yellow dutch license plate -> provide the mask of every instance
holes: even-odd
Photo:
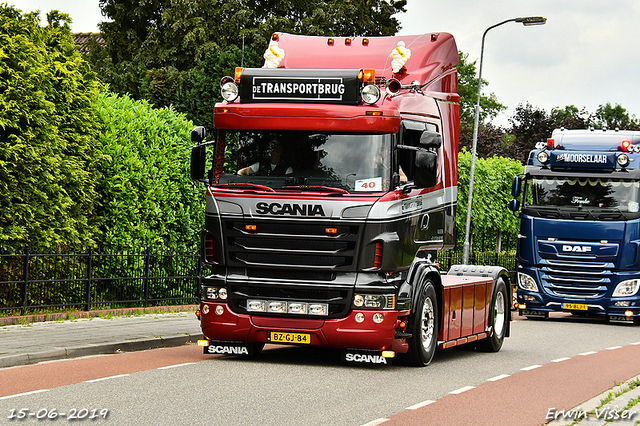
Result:
[[[303,333],[294,333],[272,332],[267,332],[267,341],[274,343],[284,343],[307,344],[311,344],[311,335]]]
[[[563,303],[562,307],[566,310],[584,310],[584,311],[588,310],[588,305],[586,304],[566,303]]]

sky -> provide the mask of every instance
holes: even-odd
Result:
[[[552,108],[573,105],[592,113],[601,105],[608,103],[622,105],[631,114],[640,117],[640,0],[408,0],[405,13],[397,15],[402,27],[399,36],[436,32],[449,32],[455,37],[459,50],[469,54],[469,60],[479,62],[483,32],[490,26],[512,18],[531,16],[543,16],[548,19],[546,25],[526,27],[518,23],[510,22],[490,30],[485,39],[482,76],[489,84],[483,88],[483,93],[493,93],[508,109],[496,118],[495,124],[505,126],[519,104],[530,104],[549,112]],[[98,0],[4,0],[25,12],[40,10],[42,22],[46,22],[46,12],[55,9],[69,14],[73,21],[71,28],[73,32],[98,32],[97,24],[105,19],[101,14]]]

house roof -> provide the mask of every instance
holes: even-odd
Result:
[[[105,42],[100,33],[86,32],[88,33],[76,33],[72,34],[74,42],[78,51],[85,55],[89,53],[89,41],[94,39],[96,43],[101,46],[105,46]]]

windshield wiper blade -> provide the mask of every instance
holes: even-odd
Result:
[[[283,186],[282,189],[296,189],[314,191],[322,192],[323,191],[333,192],[343,194],[349,194],[349,191],[341,188],[330,187],[324,186],[309,186],[291,185],[289,186]]]
[[[220,184],[215,186],[220,187],[230,187],[233,189],[241,189],[245,188],[250,189],[257,189],[268,192],[276,192],[273,188],[263,185],[256,184],[250,183],[231,183],[227,184]]]

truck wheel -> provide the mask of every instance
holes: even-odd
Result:
[[[409,349],[407,355],[407,360],[410,365],[415,366],[426,366],[431,362],[435,353],[437,345],[437,338],[439,329],[438,314],[438,307],[436,293],[435,289],[431,280],[427,280],[423,285],[420,290],[415,307],[413,324],[411,329],[413,337],[409,340]]]
[[[508,315],[511,314],[507,304],[508,298],[505,284],[502,278],[498,278],[495,291],[492,298],[491,308],[489,320],[489,324],[491,327],[491,333],[489,337],[479,341],[476,346],[478,350],[485,352],[498,352],[501,348],[503,344],[507,327]]]

